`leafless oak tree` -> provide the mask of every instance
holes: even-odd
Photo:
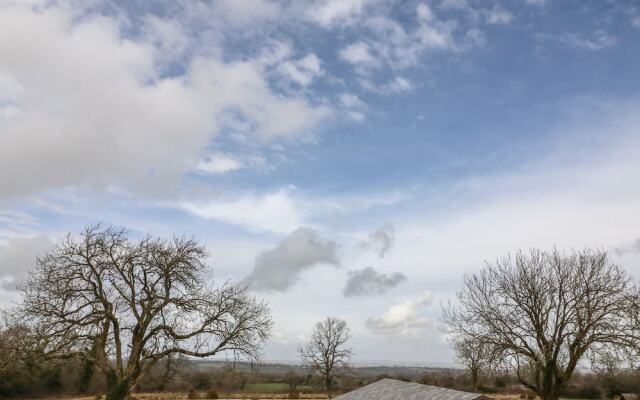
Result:
[[[468,336],[460,335],[451,339],[451,344],[456,354],[457,358],[468,371],[471,379],[473,390],[477,392],[482,375],[491,371],[493,366],[493,354],[491,354],[489,346],[484,342]]]
[[[206,250],[194,240],[181,238],[166,240],[149,237],[136,241],[128,239],[125,231],[94,225],[86,228],[77,239],[70,235],[47,255],[38,260],[38,269],[31,277],[23,290],[23,303],[19,311],[22,321],[35,329],[37,339],[47,354],[68,357],[76,354],[92,361],[106,375],[108,389],[107,400],[118,400],[127,398],[132,388],[160,360],[173,355],[207,357],[223,352],[254,360],[259,357],[262,345],[270,333],[271,321],[268,307],[248,295],[245,289],[227,283],[217,287],[206,283]]]
[[[469,337],[489,348],[496,358],[515,373],[521,383],[538,394],[542,400],[556,400],[581,361],[606,348],[631,348],[638,343],[638,330],[630,318],[630,311],[637,307],[631,294],[635,289],[634,283],[626,273],[608,260],[605,252],[588,250],[566,254],[557,251],[547,252],[533,250],[527,254],[520,253],[487,265],[480,273],[464,277],[464,287],[458,294],[458,304],[444,307],[444,319],[451,335]]]
[[[328,317],[323,321],[316,324],[313,330],[311,340],[299,350],[304,365],[308,367],[310,371],[318,373],[323,377],[326,389],[330,390],[333,379],[337,371],[349,368],[349,363],[352,353],[351,348],[347,346],[350,336],[350,329],[345,321],[335,317]]]

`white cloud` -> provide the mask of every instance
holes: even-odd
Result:
[[[252,290],[263,291],[285,291],[294,285],[300,278],[302,272],[316,265],[325,264],[336,266],[340,265],[337,253],[337,245],[334,241],[323,240],[314,229],[303,227],[296,230],[284,239],[275,247],[258,255],[252,272],[243,280],[243,284],[249,286]]]
[[[412,30],[406,30],[402,25],[387,16],[373,15],[366,20],[366,25],[371,33],[339,50],[339,57],[353,65],[358,75],[369,76],[374,70],[384,67],[390,67],[396,70],[415,66],[421,64],[421,58],[429,52],[454,52],[468,48],[476,44],[463,35],[458,23],[454,20],[445,20],[438,17],[431,7],[424,3],[419,3],[415,9],[415,18],[417,23]],[[384,87],[378,87],[373,83],[366,81],[364,86],[377,91],[397,92],[409,90],[408,82],[404,77],[392,81]]]
[[[487,41],[485,33],[481,30],[477,28],[472,28],[467,31],[465,36],[465,40],[469,47],[483,47],[486,45]]]
[[[408,92],[414,89],[413,83],[407,79],[400,76],[397,76],[384,83],[377,84],[371,80],[363,78],[359,80],[359,83],[362,88],[367,91],[385,95],[390,94],[399,94]]]
[[[147,41],[152,44],[155,52],[155,58],[163,62],[168,62],[175,61],[179,56],[183,54],[189,45],[189,39],[187,34],[180,23],[174,20],[163,19],[154,15],[148,15],[144,17],[142,31]]]
[[[261,232],[272,232],[287,233],[292,231],[302,224],[303,217],[301,212],[292,197],[289,190],[285,189],[263,195],[246,195],[226,200],[219,200],[204,202],[196,202],[186,201],[178,204],[179,207],[200,217],[216,220],[226,223],[243,227],[252,231]]]
[[[219,0],[211,2],[203,1],[199,1],[183,2],[185,17],[188,21],[204,22],[207,26],[212,21],[223,27],[241,29],[244,33],[260,27],[264,24],[276,20],[282,16],[283,12],[283,8],[277,1],[267,0]]]
[[[304,97],[284,97],[272,91],[268,83],[262,75],[260,66],[254,63],[245,61],[226,64],[215,59],[205,58],[199,58],[194,61],[189,74],[191,87],[205,99],[210,108],[221,110],[233,109],[238,111],[252,123],[253,130],[266,139],[273,139],[279,137],[294,137],[300,134],[307,133],[329,114],[330,110],[325,106],[312,107]]]
[[[413,336],[418,332],[432,325],[432,322],[422,314],[423,309],[432,304],[432,295],[430,292],[426,292],[419,297],[389,306],[381,316],[368,318],[365,323],[367,328],[376,334],[399,336]]]
[[[525,0],[525,2],[527,5],[538,6],[542,6],[546,5],[550,3],[550,0]]]
[[[386,85],[382,88],[391,92],[396,93],[400,93],[410,91],[413,87],[410,81],[402,77],[397,76]]]
[[[415,50],[420,51],[426,49],[450,49],[455,47],[454,40],[452,34],[454,27],[454,23],[439,20],[435,15],[429,6],[424,3],[420,3],[416,8],[417,19],[421,23],[416,32],[416,37],[422,45]]]
[[[0,25],[5,33],[0,36],[0,82],[6,90],[0,110],[0,124],[4,133],[0,137],[0,182],[5,196],[30,193],[54,187],[78,185],[129,185],[141,190],[165,188],[179,179],[182,173],[196,166],[198,153],[207,145],[229,113],[241,116],[250,127],[256,141],[266,141],[281,137],[290,138],[308,135],[329,112],[327,106],[315,106],[304,97],[295,95],[285,96],[273,91],[260,65],[255,61],[223,62],[214,54],[198,57],[187,63],[182,76],[159,77],[156,46],[183,46],[181,38],[175,43],[166,42],[177,27],[155,19],[152,23],[154,34],[137,42],[121,36],[119,20],[102,17],[89,16],[76,20],[67,9],[51,6],[34,9],[27,6],[2,6]],[[15,179],[15,171],[20,171],[21,179]]]
[[[339,51],[339,57],[351,64],[360,71],[364,72],[380,65],[379,59],[371,53],[370,47],[367,43],[360,41],[351,44]]]
[[[312,53],[300,59],[296,60],[287,60],[278,65],[278,68],[281,73],[290,80],[302,86],[308,86],[314,79],[323,75],[324,71],[321,66],[321,60],[314,54]]]
[[[484,13],[487,23],[492,25],[501,24],[507,24],[511,22],[514,18],[512,14],[507,10],[497,5],[496,5],[491,9],[484,10]]]
[[[421,3],[417,5],[416,10],[417,15],[419,20],[425,21],[427,22],[432,21],[436,18],[435,17],[430,7],[425,3]]]
[[[467,1],[465,0],[443,0],[440,4],[440,8],[444,9],[459,10],[465,10],[469,8],[470,7]]]
[[[351,93],[343,93],[340,97],[340,103],[344,106],[349,108],[358,109],[366,109],[367,107],[365,103],[356,95]]]
[[[271,67],[291,58],[294,52],[294,50],[289,42],[285,41],[271,41],[263,47],[256,59],[256,64],[262,67]]]
[[[443,23],[438,25],[424,24],[417,30],[415,37],[419,41],[419,45],[413,48],[409,47],[405,49],[409,54],[413,53],[418,54],[422,51],[428,49],[439,49],[443,50],[455,48],[455,42],[452,35],[452,31],[455,25]],[[415,59],[415,55],[412,57]]]
[[[321,25],[327,27],[338,24],[345,24],[352,23],[363,11],[366,5],[372,1],[370,0],[316,0],[315,4],[309,9],[308,14],[309,18]]]
[[[351,93],[342,93],[339,98],[340,103],[349,118],[355,121],[360,122],[364,120],[366,116],[366,111],[368,110],[368,106],[356,95]]]
[[[210,155],[204,160],[199,163],[196,169],[201,172],[217,174],[221,174],[232,171],[237,170],[243,167],[243,164],[239,161],[223,153],[215,152]]]
[[[569,47],[573,47],[586,50],[593,50],[591,51],[600,50],[615,45],[617,41],[616,37],[602,30],[598,30],[593,33],[593,35],[582,35],[575,33],[566,33],[557,37],[557,39],[560,43]]]

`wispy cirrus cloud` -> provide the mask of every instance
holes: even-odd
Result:
[[[566,32],[559,34],[540,34],[536,35],[538,40],[544,43],[557,43],[564,46],[582,50],[596,51],[615,46],[617,42],[617,37],[601,29],[591,33],[586,33]]]
[[[200,217],[219,221],[233,225],[239,226],[254,232],[270,232],[287,233],[292,231],[303,224],[303,213],[288,189],[282,189],[277,191],[258,195],[248,194],[242,194],[238,197],[223,198],[208,200],[202,200],[198,202],[184,201],[176,204],[177,207]]]

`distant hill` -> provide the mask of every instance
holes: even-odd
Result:
[[[382,361],[378,362],[374,361],[360,362],[353,363],[352,367],[354,375],[365,378],[369,378],[384,375],[397,378],[418,379],[428,372],[460,371],[459,368],[444,366],[412,365],[384,365]],[[228,367],[233,367],[237,370],[261,374],[280,375],[284,375],[291,372],[302,375],[306,374],[307,370],[300,364],[284,362],[265,362],[258,365],[252,365],[246,362],[239,362],[215,360],[189,360],[188,362],[196,366],[199,370],[204,372],[208,369],[216,369]]]

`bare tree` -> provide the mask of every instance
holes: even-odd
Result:
[[[223,352],[254,360],[260,356],[261,347],[270,332],[271,322],[269,308],[248,295],[245,289],[227,283],[217,287],[206,283],[205,249],[194,240],[181,238],[166,240],[147,237],[137,241],[129,240],[124,231],[94,225],[86,228],[77,239],[68,234],[64,241],[38,262],[38,269],[31,277],[23,290],[23,303],[19,311],[23,321],[36,330],[35,338],[48,355],[67,357],[77,355],[93,361],[98,369],[105,374],[108,388],[107,400],[118,400],[127,398],[132,388],[159,361],[173,355],[207,357]]]
[[[307,344],[300,349],[300,354],[304,365],[308,367],[311,372],[319,373],[323,378],[327,390],[330,390],[332,384],[333,378],[337,371],[347,369],[352,353],[351,348],[347,346],[350,336],[350,329],[345,321],[335,317],[328,317],[323,321],[317,323],[314,328],[311,339]]]
[[[4,321],[0,318],[0,372],[3,372],[7,367],[13,358],[14,355],[12,349],[11,343],[10,336]]]
[[[30,358],[37,357],[39,349],[35,347],[30,339],[32,333],[27,326],[13,322],[7,315],[3,315],[0,321],[0,372],[10,370],[15,367],[15,364]]]
[[[481,272],[464,278],[464,287],[458,294],[458,304],[444,307],[444,318],[451,335],[468,337],[488,347],[494,356],[515,373],[520,383],[537,393],[542,400],[556,400],[571,377],[580,361],[605,348],[629,348],[638,342],[638,330],[631,320],[629,311],[637,306],[630,295],[634,289],[634,283],[624,271],[608,261],[605,252],[588,250],[566,254],[533,250],[528,254],[519,253],[487,265]]]
[[[451,344],[456,354],[457,359],[462,363],[469,372],[474,392],[479,389],[479,385],[482,375],[491,371],[493,363],[493,358],[489,348],[484,341],[476,340],[472,337],[460,335],[455,337],[451,340]]]

